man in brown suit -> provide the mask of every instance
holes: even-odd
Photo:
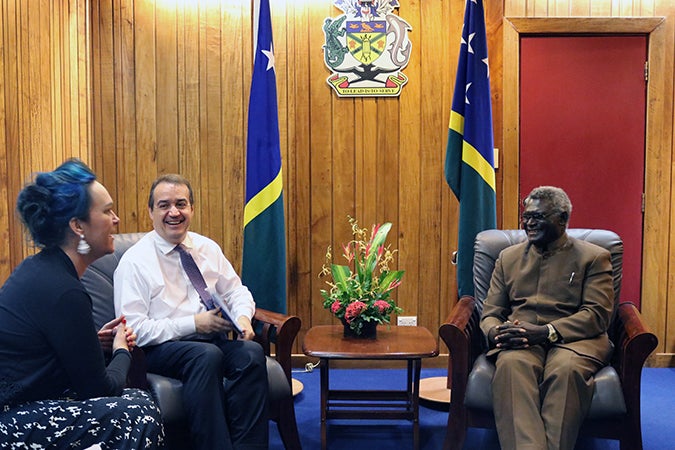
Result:
[[[495,360],[496,370],[493,381],[494,412],[501,449],[536,450],[574,449],[580,426],[589,408],[593,391],[593,375],[609,361],[612,347],[606,332],[611,318],[614,300],[610,256],[608,251],[592,244],[569,237],[566,232],[572,207],[568,197],[563,190],[548,185],[533,190],[524,201],[522,224],[528,238],[527,242],[509,247],[503,251],[496,262],[481,321],[481,328],[487,337],[490,349],[487,355]]]

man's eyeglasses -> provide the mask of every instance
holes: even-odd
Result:
[[[546,213],[532,213],[526,212],[521,215],[521,222],[524,223],[528,222],[531,220],[535,222],[541,222],[547,219],[551,216],[558,213],[556,211]]]

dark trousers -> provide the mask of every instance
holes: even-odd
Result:
[[[173,341],[145,348],[148,371],[181,380],[183,384],[183,402],[188,418],[194,448],[206,450],[224,449],[268,449],[268,386],[265,355],[260,345],[252,341],[218,339],[210,342],[200,341]]]

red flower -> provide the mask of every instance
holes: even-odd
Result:
[[[341,307],[340,301],[339,300],[335,300],[331,306],[331,310],[334,314],[338,314],[337,313]]]
[[[380,314],[385,314],[386,312],[390,307],[389,303],[383,300],[377,300],[374,304],[373,306],[379,310]]]
[[[370,242],[371,240],[371,243],[380,227],[380,224],[373,224],[371,233]]]
[[[391,291],[392,290],[396,288],[400,285],[401,285],[401,281],[399,280],[393,280],[390,284],[386,289],[385,292]]]
[[[345,313],[345,320],[349,323],[355,318],[363,311],[368,307],[364,302],[360,301],[355,301],[348,306]]]

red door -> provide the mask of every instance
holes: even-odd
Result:
[[[520,195],[522,199],[534,186],[553,185],[563,188],[571,198],[573,209],[569,227],[580,228],[603,228],[615,231],[624,240],[623,277],[621,299],[639,304],[641,270],[645,144],[646,84],[644,76],[644,65],[647,58],[647,36],[534,36],[521,38],[520,95]]]

